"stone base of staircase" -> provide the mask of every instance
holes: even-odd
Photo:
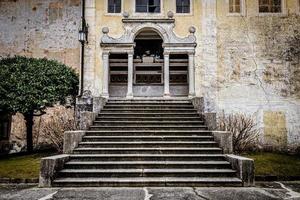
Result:
[[[220,132],[215,133],[209,130],[204,121],[198,114],[191,101],[182,99],[178,100],[130,100],[110,99],[106,104],[87,131],[67,132],[66,137],[65,150],[68,154],[62,157],[46,158],[42,160],[41,167],[40,186],[71,187],[153,187],[157,186],[162,187],[168,186],[173,187],[192,186],[190,187],[209,186],[251,186],[254,182],[253,166],[245,167],[253,164],[253,160],[225,155],[223,149],[229,154],[232,149],[232,144],[225,141],[228,136],[222,136]],[[219,148],[221,143],[224,148]],[[79,132],[80,135],[73,136]]]

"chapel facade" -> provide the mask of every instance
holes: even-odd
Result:
[[[35,57],[45,57],[58,60],[76,69],[80,75],[80,94],[77,103],[81,110],[98,112],[102,99],[122,98],[127,99],[152,98],[165,99],[185,99],[202,98],[203,113],[215,113],[217,119],[222,114],[240,113],[253,117],[262,133],[260,139],[264,147],[291,149],[300,145],[300,86],[299,55],[290,55],[289,50],[293,44],[293,38],[299,37],[300,27],[300,0],[84,0],[65,0],[61,1],[51,0],[42,1],[26,0],[24,1],[0,1],[0,8],[0,55],[23,55]],[[88,31],[82,49],[77,37],[82,22],[82,15]],[[12,128],[4,128],[13,132],[21,132],[18,124],[23,123],[20,117],[13,116]]]

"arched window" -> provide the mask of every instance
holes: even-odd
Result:
[[[259,0],[259,12],[262,13],[278,13],[282,12],[282,0]]]
[[[190,13],[190,0],[176,0],[176,13]]]

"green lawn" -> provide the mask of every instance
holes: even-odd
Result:
[[[243,155],[255,160],[255,169],[256,175],[265,175],[288,176],[300,176],[300,157],[275,153],[250,153]],[[39,178],[39,172],[40,158],[48,156],[52,154],[38,154],[18,156],[0,159],[0,178]]]
[[[283,177],[290,176],[300,176],[300,157],[295,155],[288,155],[276,153],[268,153],[262,152],[264,153],[250,153],[243,156],[248,157],[254,159],[255,163],[255,174],[258,175],[274,175]]]
[[[44,153],[42,154],[36,153],[36,154],[11,157],[0,159],[0,178],[23,178],[27,179],[34,178],[39,178],[40,159],[49,155]]]

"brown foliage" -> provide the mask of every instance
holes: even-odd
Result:
[[[219,117],[218,124],[218,129],[222,131],[229,131],[233,133],[233,149],[235,153],[241,153],[251,149],[255,148],[258,142],[259,130],[257,129],[257,125],[253,117],[245,115],[246,114],[232,114],[228,115],[222,114],[223,115]]]
[[[49,144],[53,147],[59,152],[62,152],[63,148],[63,144],[64,132],[67,131],[74,130],[74,112],[72,108],[66,109],[66,108],[62,106],[53,111],[50,116],[47,116],[47,120],[46,118],[41,125],[40,130],[43,135],[43,137],[47,139],[48,143]]]

